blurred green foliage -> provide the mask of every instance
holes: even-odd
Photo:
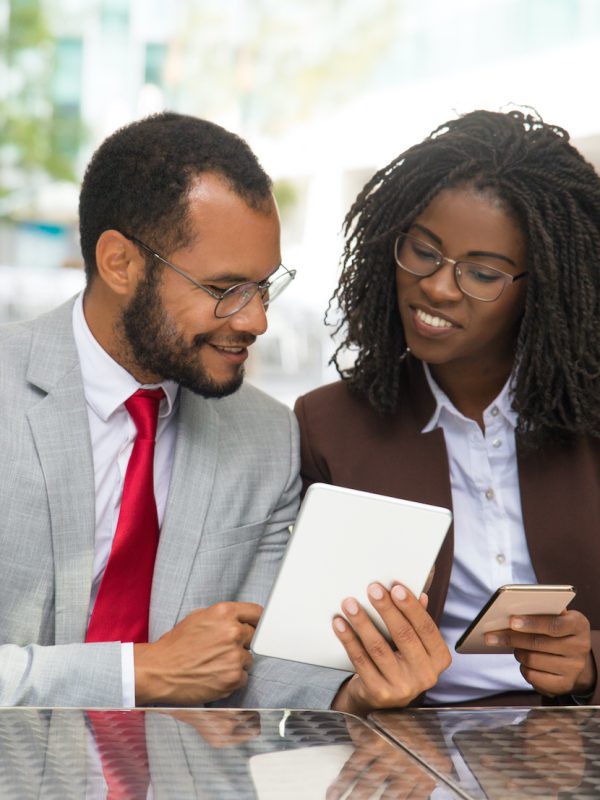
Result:
[[[0,50],[6,82],[0,93],[0,116],[3,121],[0,131],[0,197],[7,198],[12,194],[23,196],[34,189],[42,179],[75,181],[74,161],[84,133],[78,110],[74,115],[72,109],[62,109],[53,102],[53,79],[56,44],[48,26],[42,2],[38,0],[9,0],[8,26],[0,34]],[[4,202],[4,211],[10,213],[10,203]]]

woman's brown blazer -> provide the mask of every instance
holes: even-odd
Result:
[[[295,409],[301,429],[302,472],[305,488],[313,482],[322,482],[452,508],[448,461],[442,429],[420,433],[433,414],[435,403],[420,363],[411,357],[406,361],[399,409],[393,417],[381,417],[365,400],[351,394],[343,381],[318,388],[298,399]],[[600,441],[581,437],[571,445],[551,445],[535,452],[517,447],[520,491],[525,533],[533,567],[539,583],[573,584],[578,592],[572,606],[586,615],[592,627],[592,643],[596,664],[600,665]],[[434,579],[429,594],[429,613],[439,622],[448,588],[453,556],[453,532],[451,528],[437,559]],[[600,679],[591,703],[600,704]]]

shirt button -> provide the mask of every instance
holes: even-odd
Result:
[[[502,443],[501,439],[497,438],[493,440],[492,445],[494,448],[498,448],[500,447]]]
[[[490,414],[494,417],[498,416],[499,412],[499,410],[497,406],[493,406],[495,407],[492,407]]]
[[[500,564],[501,564],[505,563],[506,559],[504,555],[505,554],[500,553],[496,555],[496,561]]]
[[[485,492],[485,497],[489,500],[493,500],[495,495],[494,496],[494,491],[492,488],[488,488]]]

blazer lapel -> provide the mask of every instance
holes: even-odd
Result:
[[[92,576],[95,529],[95,502],[93,462],[86,405],[78,358],[71,327],[71,302],[37,321],[34,328],[28,376],[30,382],[47,393],[27,414],[46,483],[53,545],[55,577],[55,639],[57,644],[84,640]]]
[[[161,532],[153,581],[150,616],[149,640],[153,641],[175,625],[183,600],[189,577],[199,544],[214,485],[218,459],[218,415],[213,402],[203,399],[182,388],[181,393],[175,455],[166,510]]]

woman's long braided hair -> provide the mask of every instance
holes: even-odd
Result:
[[[520,224],[528,244],[528,270],[526,304],[515,351],[514,406],[519,414],[519,432],[534,446],[550,436],[584,433],[600,437],[600,176],[569,142],[569,134],[561,128],[545,123],[532,113],[475,111],[438,127],[425,141],[407,150],[373,176],[356,198],[344,222],[345,241],[340,282],[332,298],[343,313],[335,332],[345,336],[331,360],[353,392],[363,395],[381,414],[390,414],[397,408],[405,339],[397,304],[393,243],[441,190],[466,185],[494,192]],[[357,350],[354,366],[342,367],[342,352]]]

